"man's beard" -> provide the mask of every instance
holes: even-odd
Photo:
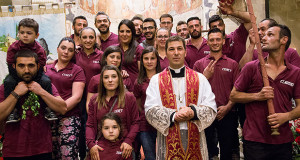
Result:
[[[74,35],[78,37],[79,37],[80,33],[80,30],[78,33],[75,29],[74,31]]]
[[[193,33],[190,34],[191,38],[196,39],[200,38],[201,36],[201,32],[195,31],[193,32],[198,32],[199,34],[197,35],[193,35]]]
[[[37,73],[29,74],[31,73],[25,73],[21,75],[18,73],[17,72],[18,77],[24,81],[25,83],[29,83],[30,82],[35,78]],[[30,78],[23,78],[26,76],[30,76]]]
[[[98,27],[98,31],[102,34],[105,34],[109,32],[109,27],[107,27],[105,31],[101,31]],[[100,27],[101,27],[101,26],[100,25]]]

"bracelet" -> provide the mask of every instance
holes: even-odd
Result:
[[[13,91],[12,90],[11,95],[12,95],[17,99],[21,98],[20,97],[18,94]]]

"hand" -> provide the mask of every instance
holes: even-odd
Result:
[[[218,7],[221,11],[222,14],[231,15],[232,15],[232,14],[234,11],[232,5],[233,1],[232,3],[233,0],[229,0],[229,2],[227,2],[227,1],[223,3],[220,1],[219,2],[219,6]]]
[[[104,149],[97,145],[96,145],[92,147],[89,152],[90,152],[91,160],[100,160],[99,153],[98,151],[103,151]]]
[[[180,122],[187,121],[193,118],[194,116],[194,111],[189,107],[183,106],[182,108],[181,106],[178,112],[176,112],[175,117],[176,118],[174,118],[176,122]]]
[[[121,144],[120,150],[121,148],[122,153],[122,157],[125,159],[129,158],[133,149],[132,146],[131,146],[128,144],[124,142]]]
[[[287,112],[285,113],[277,113],[270,115],[267,117],[269,125],[272,127],[270,128],[280,128],[278,127],[289,120],[289,113]]]
[[[126,70],[122,70],[121,72],[122,78],[126,78],[130,76],[129,75],[127,71]]]
[[[270,86],[266,86],[265,88],[264,86],[260,92],[258,92],[257,96],[256,100],[257,98],[257,101],[264,101],[269,99],[273,99],[274,97],[274,89]]]
[[[206,68],[204,69],[203,74],[207,79],[211,78],[212,74],[213,76],[214,71],[214,67],[217,61],[218,60],[213,61],[215,60],[211,60]]]
[[[18,94],[20,96],[21,96],[25,95],[28,91],[29,90],[27,85],[23,80],[21,83],[20,81],[16,87],[15,86],[14,92]]]
[[[256,42],[254,32],[252,28],[249,30],[249,38],[250,44],[255,44]]]
[[[38,95],[41,95],[42,91],[44,91],[44,90],[40,85],[40,84],[34,81],[31,81],[28,85],[28,89],[34,93]]]
[[[227,106],[219,106],[217,109],[217,116],[216,117],[218,121],[222,120],[227,114],[230,110],[229,109]]]

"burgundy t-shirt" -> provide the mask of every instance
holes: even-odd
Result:
[[[210,53],[210,49],[208,45],[207,46],[207,41],[204,37],[203,40],[203,41],[199,49],[199,50],[194,46],[192,44],[190,39],[189,39],[187,44],[186,47],[186,53],[187,51],[186,55],[185,60],[188,65],[189,68],[193,68],[194,64],[197,60],[199,60],[204,57]]]
[[[147,78],[142,84],[138,84],[138,83],[136,79],[134,86],[134,90],[133,92],[136,98],[137,99],[141,98],[141,105],[142,111],[139,110],[140,120],[140,131],[156,131],[156,129],[151,126],[147,121],[145,115],[145,111],[144,106],[146,98],[146,90],[149,84],[150,80],[150,79]]]
[[[26,44],[19,40],[17,40],[13,44],[12,43],[8,49],[7,54],[7,63],[10,64],[14,64],[15,62],[14,58],[16,53],[21,50],[26,49],[32,50],[33,51],[37,54],[39,63],[41,66],[45,66],[46,65],[46,61],[47,59],[46,54],[42,46],[36,41],[33,42],[35,43],[30,44]]]
[[[40,108],[36,110],[40,113],[35,117],[30,109],[27,110],[26,118],[25,120],[21,119],[19,122],[6,124],[5,127],[5,136],[3,144],[3,148],[2,152],[4,157],[20,157],[31,156],[46,153],[52,152],[52,140],[51,129],[49,121],[44,118],[45,114],[44,115],[46,105],[44,101],[39,96]],[[3,102],[5,100],[4,91],[4,85],[0,85],[0,102]],[[58,91],[52,83],[52,91],[54,96],[59,96]],[[28,95],[20,97],[17,103],[23,104]],[[18,108],[18,115],[22,115],[23,108],[22,110],[20,105]]]
[[[83,69],[77,65],[72,62],[69,63],[65,68],[58,71],[56,70],[55,66],[57,62],[57,59],[53,64],[47,65],[46,66],[46,73],[45,73],[51,80],[53,84],[57,89],[61,97],[65,100],[66,100],[71,97],[72,97],[72,86],[74,82],[81,82],[85,83],[85,77]],[[73,109],[69,111],[64,115],[62,115],[62,117],[79,116],[80,116],[80,110],[78,105],[76,105]]]
[[[136,48],[136,50],[135,54],[133,58],[133,61],[130,63],[126,63],[125,60],[125,55],[123,50],[121,46],[120,47],[122,51],[122,69],[126,70],[128,72],[129,76],[129,77],[131,80],[131,81],[133,85],[138,76],[139,71],[138,66],[138,61],[140,61],[142,52],[144,48],[142,46],[138,45]]]
[[[100,65],[103,52],[95,48],[95,51],[88,56],[84,51],[83,48],[81,48],[77,50],[77,53],[75,53],[76,60],[76,64],[81,67],[84,71],[86,78],[86,84],[85,91],[87,91],[87,88],[89,84],[91,78],[95,75],[99,74],[101,71],[101,65]]]
[[[161,70],[162,71],[169,66],[169,61],[167,57],[166,56],[163,60],[160,56],[159,58],[160,62]]]
[[[212,76],[208,81],[209,81],[212,88],[212,90],[215,95],[215,100],[218,107],[221,106],[225,105],[228,103],[230,94],[234,84],[239,72],[239,67],[237,62],[229,58],[225,55],[223,55],[216,63],[214,68],[214,72]],[[207,55],[207,56],[199,60],[194,64],[194,68],[193,69],[198,72],[203,73],[204,70],[208,65],[211,60],[215,59],[209,55]]]
[[[300,67],[300,57],[296,50],[291,48],[288,48],[286,51],[284,56],[285,60],[286,60],[291,64],[295,66]],[[258,58],[258,51],[255,49],[253,53],[253,60],[259,59]],[[267,57],[268,56],[268,52],[262,52],[263,57]]]
[[[123,132],[124,142],[132,146],[132,144],[134,141],[136,136],[139,131],[139,115],[138,110],[136,104],[136,100],[133,94],[129,92],[125,92],[125,104],[124,108],[118,108],[118,100],[115,104],[112,110],[113,113],[115,113],[121,118],[122,122]],[[100,109],[98,109],[98,104],[96,101],[98,94],[95,94],[91,99],[89,105],[88,119],[86,125],[86,143],[89,149],[91,149],[96,143],[96,139],[98,131],[98,124],[103,116],[109,112],[114,102],[117,97],[117,94],[114,96],[110,98],[109,102],[106,101],[107,107],[103,107]]]
[[[93,76],[90,81],[88,88],[88,92],[91,93],[98,93],[98,88],[100,81],[100,75],[102,74],[98,74],[94,76]],[[131,92],[133,91],[133,86],[130,79],[128,78],[123,78],[123,83],[127,90]]]
[[[101,50],[104,51],[105,51],[106,48],[112,45],[117,45],[119,44],[118,35],[117,35],[112,32],[110,32],[111,34],[108,38],[108,39],[104,41],[104,40],[101,39]]]
[[[243,135],[245,140],[258,142],[270,144],[279,144],[291,142],[294,140],[291,130],[289,126],[289,122],[282,124],[279,128],[280,136],[271,136],[271,132],[270,127],[267,121],[268,112],[267,101],[253,101],[245,104],[246,116],[247,117],[243,128]],[[274,80],[268,77],[270,86],[274,88],[274,100],[273,98],[274,108],[276,113],[281,113],[288,112],[292,110],[292,105],[291,98],[300,99],[300,69],[286,62],[286,69],[279,74]],[[256,60],[248,63],[244,66],[234,85],[239,92],[256,93],[260,91],[263,87],[263,82],[261,74],[260,64],[258,60]]]
[[[236,61],[238,63],[243,56],[246,51],[246,43],[248,36],[248,32],[242,23],[235,31],[230,33],[231,34],[226,35],[225,44],[224,44],[222,49],[222,53],[228,57]]]

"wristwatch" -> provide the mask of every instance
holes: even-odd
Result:
[[[21,98],[20,97],[18,94],[13,91],[12,90],[11,95],[12,95],[17,99]]]

